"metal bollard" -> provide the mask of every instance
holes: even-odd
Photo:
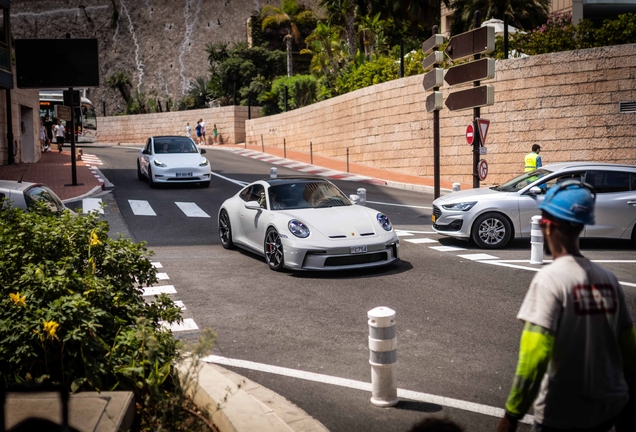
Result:
[[[368,312],[370,362],[371,368],[372,391],[371,404],[381,407],[391,407],[398,403],[395,368],[397,361],[397,347],[396,330],[395,311],[387,307],[376,307]]]
[[[542,217],[538,215],[531,218],[531,255],[530,264],[543,264],[543,251],[544,241],[543,237],[539,223]]]
[[[357,190],[357,194],[360,198],[359,202],[358,203],[359,205],[366,206],[366,189],[362,188],[358,188]]]
[[[276,178],[277,176],[277,168],[273,167],[270,170],[270,178]]]
[[[453,183],[452,186],[452,191],[455,192],[456,192],[461,190],[461,186],[460,183]]]

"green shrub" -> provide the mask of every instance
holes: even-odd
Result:
[[[350,66],[350,68],[339,75],[336,81],[337,94],[342,94],[373,85],[399,78],[399,62],[391,57],[379,57],[379,58],[357,65]]]

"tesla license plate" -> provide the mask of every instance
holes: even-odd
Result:
[[[351,247],[351,253],[366,253],[367,251],[367,246],[359,246],[355,247]]]
[[[193,175],[193,173],[176,173],[176,177],[192,177]]]

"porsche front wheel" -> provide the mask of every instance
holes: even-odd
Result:
[[[222,246],[226,249],[232,249],[233,247],[232,233],[229,215],[226,210],[222,210],[219,216],[219,235],[221,242]]]
[[[269,228],[266,233],[264,247],[265,258],[270,268],[275,271],[283,271],[284,259],[283,247],[279,233],[277,232],[275,228]]]

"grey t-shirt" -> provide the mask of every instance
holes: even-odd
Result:
[[[615,276],[610,272],[584,258],[567,255],[558,258],[535,275],[517,317],[521,320],[555,331],[555,344],[547,372],[542,380],[540,392],[534,403],[535,418],[541,424],[557,428],[582,428],[593,427],[619,414],[628,399],[628,387],[623,375],[623,366],[617,339],[619,333],[631,325],[632,321],[624,300],[624,294]]]

